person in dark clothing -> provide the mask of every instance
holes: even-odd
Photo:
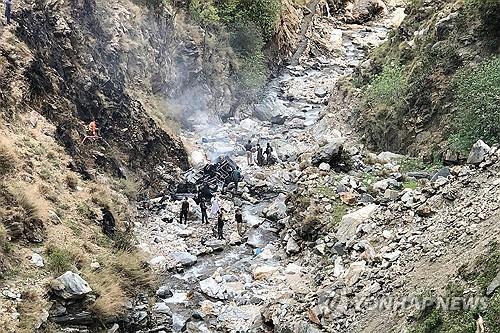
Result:
[[[271,143],[267,143],[266,150],[265,148],[266,160],[266,164],[268,165],[272,164],[272,154],[273,150],[270,144]]]
[[[7,21],[7,25],[11,24],[12,12],[12,0],[4,0],[5,8],[5,16]]]
[[[238,191],[238,184],[241,178],[241,172],[239,167],[237,167],[232,173],[232,180],[234,183],[234,192],[237,193]]]
[[[225,239],[223,235],[224,219],[224,211],[222,208],[219,212],[218,217],[217,229],[218,235],[218,239],[221,240]]]
[[[244,232],[243,228],[244,228],[242,213],[241,214],[241,209],[237,209],[235,214],[235,218],[237,226],[237,230],[239,235],[242,236]]]
[[[245,146],[246,153],[247,159],[248,166],[253,164],[253,151],[252,153],[253,147],[251,141],[252,140],[248,140],[248,142]]]
[[[199,199],[202,200],[210,201],[211,200],[213,195],[212,194],[209,186],[208,183],[204,182],[202,187],[200,189],[198,195]]]
[[[257,163],[259,166],[263,166],[264,162],[263,150],[259,143],[258,145],[257,143]]]
[[[185,197],[183,202],[182,203],[181,207],[180,220],[180,224],[182,224],[183,218],[186,225],[187,223],[187,221],[189,209],[189,203],[187,197]]]
[[[205,202],[204,199],[201,199],[200,204],[201,213],[202,217],[202,223],[208,224],[209,222],[208,223],[207,207]]]

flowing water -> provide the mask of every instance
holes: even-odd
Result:
[[[351,72],[362,61],[367,46],[379,43],[386,37],[387,29],[381,26],[367,26],[345,25],[338,28],[330,24],[329,29],[335,50],[328,56],[304,59],[301,66],[287,68],[268,85],[268,93],[261,104],[255,106],[255,114],[260,118],[234,119],[227,123],[201,117],[192,120],[194,131],[184,133],[185,138],[193,147],[193,160],[201,164],[220,155],[230,155],[242,168],[242,172],[249,182],[259,183],[256,174],[262,174],[266,181],[277,184],[262,193],[266,200],[256,200],[252,203],[242,197],[222,196],[223,200],[231,210],[234,204],[241,205],[248,229],[244,238],[236,241],[220,242],[214,241],[210,227],[194,222],[189,228],[189,235],[182,234],[183,226],[161,222],[165,216],[175,216],[176,207],[173,202],[164,210],[149,216],[149,222],[139,232],[144,247],[154,254],[177,250],[187,251],[198,256],[196,263],[175,273],[164,274],[162,285],[173,292],[173,296],[164,300],[173,314],[173,331],[181,331],[189,323],[199,332],[212,332],[208,327],[217,327],[217,332],[249,331],[254,319],[267,300],[287,294],[277,281],[255,280],[251,270],[259,266],[272,266],[284,271],[288,261],[276,251],[283,248],[277,234],[282,226],[263,218],[262,213],[279,192],[287,193],[295,188],[293,179],[286,166],[293,162],[300,152],[308,151],[320,140],[338,136],[339,132],[324,130],[321,124],[327,111],[328,92],[338,78]],[[270,141],[283,163],[271,168],[261,168],[246,165],[242,145],[249,139],[264,144]],[[209,294],[200,287],[201,281],[210,282],[215,289],[220,288],[223,292]],[[280,116],[286,118],[283,124],[272,124],[269,119]],[[229,222],[226,228],[226,238],[235,230],[234,225]],[[176,238],[176,233],[182,236]]]

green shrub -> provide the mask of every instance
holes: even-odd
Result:
[[[215,25],[219,23],[220,19],[217,8],[212,1],[208,0],[192,0],[189,5],[189,11],[194,20],[201,24],[206,26]]]
[[[135,239],[133,235],[131,233],[119,230],[118,230],[114,233],[113,238],[113,247],[117,250],[127,252],[131,252],[136,249],[135,248]]]
[[[459,149],[465,151],[469,149],[479,138],[489,144],[500,142],[500,57],[496,57],[482,63],[476,68],[458,73],[454,79],[454,90],[455,104],[457,108],[457,122],[455,133],[450,137],[450,141]]]
[[[264,56],[261,52],[257,52],[249,56],[240,59],[240,67],[238,73],[239,80],[242,92],[245,97],[251,99],[256,97],[266,82],[267,78],[268,70],[265,60]]]
[[[253,22],[259,29],[261,34],[265,41],[270,40],[274,32],[279,14],[280,13],[281,3],[279,0],[224,0],[219,2],[217,9],[218,8],[221,19],[226,25],[230,26],[237,22]]]
[[[391,65],[384,67],[382,73],[376,76],[366,90],[366,99],[369,103],[384,107],[395,107],[401,105],[407,88],[407,82],[401,67]]]
[[[47,257],[47,266],[49,270],[53,272],[58,274],[63,273],[71,269],[73,265],[73,256],[68,250],[64,249],[55,248],[50,250]]]
[[[244,13],[247,18],[256,24],[261,28],[262,34],[265,40],[269,40],[272,36],[276,25],[281,6],[280,0],[241,0],[240,2],[243,8]]]

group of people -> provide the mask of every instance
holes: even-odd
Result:
[[[248,165],[254,165],[254,155],[256,152],[256,159],[257,165],[261,166],[274,164],[275,161],[273,155],[273,149],[268,142],[264,150],[259,143],[254,147],[250,139],[245,146],[247,161]]]
[[[213,196],[212,200],[210,212],[210,219],[212,220],[214,235],[220,240],[224,240],[224,227],[226,219],[225,215],[226,211],[220,205],[217,198]],[[187,224],[188,216],[190,209],[190,205],[187,197],[185,197],[181,205],[180,220],[180,224]],[[235,210],[234,218],[236,222],[238,234],[241,236],[244,232],[243,218],[242,213],[240,207]],[[200,208],[201,212],[201,222],[205,224],[209,224],[209,218],[208,211],[207,202],[202,198],[199,203]]]

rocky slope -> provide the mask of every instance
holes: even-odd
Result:
[[[472,100],[476,94],[498,94],[494,87],[498,86],[498,79],[494,76],[498,69],[493,69],[482,79],[474,76],[472,69],[484,66],[492,59],[497,59],[499,53],[498,34],[498,2],[494,1],[413,1],[406,8],[407,17],[399,29],[392,32],[388,41],[372,52],[368,58],[358,69],[354,77],[338,85],[331,104],[336,112],[344,112],[350,116],[352,124],[371,147],[402,152],[431,159],[447,159],[446,152],[449,148],[465,153],[478,138],[495,143],[498,139],[498,129],[490,131],[473,122],[482,115],[462,100]],[[472,80],[465,84],[471,87],[470,93],[465,89],[460,89],[461,81],[468,76]],[[498,117],[498,109],[492,108],[486,114]],[[475,108],[482,108],[480,99],[474,102]],[[475,114],[469,119],[463,120],[467,113]],[[349,110],[345,112],[342,107],[346,102]],[[471,90],[473,82],[482,81]]]

